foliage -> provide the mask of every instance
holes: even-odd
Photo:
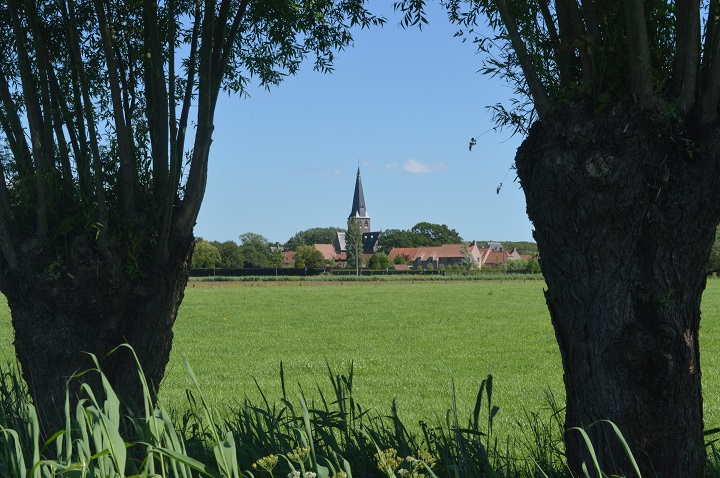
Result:
[[[408,264],[411,262],[410,259],[407,255],[401,254],[396,254],[393,260],[394,264]]]
[[[307,267],[309,269],[318,269],[325,266],[325,261],[322,253],[312,246],[306,245],[302,245],[298,247],[296,257],[296,267]],[[298,266],[298,261],[302,261],[303,265],[302,266]]]
[[[32,299],[38,313],[16,306],[13,311],[18,353],[25,373],[33,377],[29,388],[40,409],[62,400],[62,380],[44,384],[42,378],[54,379],[50,371],[69,375],[88,359],[82,352],[91,350],[103,355],[123,339],[137,345],[153,386],[161,381],[170,350],[174,322],[190,264],[194,228],[205,193],[216,106],[221,92],[243,96],[257,84],[270,89],[308,62],[321,72],[331,72],[335,53],[353,44],[353,30],[385,23],[366,10],[363,0],[299,1],[226,0],[199,2],[177,1],[85,1],[45,0],[29,2],[10,0],[0,10],[0,152],[0,288],[16,305]],[[131,379],[126,370],[109,368],[107,372],[116,383]],[[26,331],[39,321],[47,324],[42,335]],[[56,291],[46,295],[32,293],[38,290]],[[44,343],[62,344],[62,351]],[[257,257],[245,257],[253,265]]]
[[[226,241],[221,243],[218,241],[213,241],[212,243],[219,251],[221,259],[217,267],[222,268],[227,268],[231,269],[244,267],[245,259],[240,250],[238,244],[233,241]]]
[[[272,267],[279,268],[283,266],[284,260],[284,253],[279,247],[271,252],[269,258],[269,262]]]
[[[453,229],[448,228],[444,223],[443,225],[425,222],[420,222],[414,226],[409,230],[389,229],[383,232],[380,244],[381,250],[387,254],[394,248],[410,248],[428,246],[436,246],[444,244],[455,244],[463,242],[459,234]]]
[[[244,263],[242,267],[249,268],[262,268],[271,266],[271,254],[269,241],[263,236],[259,234],[249,232],[241,235],[240,238],[241,243],[240,252],[244,258]]]
[[[222,260],[221,255],[217,247],[202,238],[198,238],[195,243],[194,251],[192,257],[192,268],[215,268],[219,266]]]
[[[508,260],[504,262],[502,268],[503,272],[508,273],[539,274],[541,271],[539,262],[537,258],[533,258],[531,259],[526,259]]]
[[[466,271],[475,271],[480,269],[480,265],[476,259],[471,253],[471,250],[469,244],[464,244],[460,251],[463,255],[459,265],[460,268]]]
[[[384,269],[388,268],[392,266],[392,264],[387,255],[383,252],[377,252],[371,256],[368,262],[368,267],[371,269]]]
[[[444,224],[436,224],[425,222],[420,222],[411,228],[411,232],[426,237],[429,241],[429,245],[456,244],[462,243],[463,240],[456,230],[450,228]]]
[[[315,244],[331,244],[335,242],[337,232],[346,232],[342,229],[333,227],[317,227],[298,232],[285,243],[285,247],[289,250],[297,251],[299,246],[304,245],[311,246]]]
[[[218,415],[207,400],[199,380],[186,358],[185,369],[191,384],[183,414],[170,413],[161,405],[154,405],[146,386],[143,405],[126,409],[121,396],[104,379],[102,390],[80,385],[82,399],[74,410],[65,404],[65,425],[43,444],[38,440],[39,425],[35,408],[21,399],[24,389],[11,373],[0,369],[10,387],[0,386],[0,400],[17,420],[0,422],[0,471],[9,476],[118,476],[146,476],[231,478],[265,476],[346,478],[353,475],[368,477],[486,477],[527,478],[539,476],[568,477],[559,443],[563,432],[560,413],[551,394],[547,400],[552,413],[548,419],[537,413],[527,413],[525,421],[517,422],[521,437],[498,441],[495,420],[500,410],[494,401],[494,376],[482,380],[469,414],[459,405],[453,382],[452,399],[443,419],[420,422],[421,434],[411,433],[399,416],[394,401],[387,416],[362,408],[354,394],[355,372],[352,362],[347,374],[335,374],[328,364],[326,373],[332,386],[328,395],[319,390],[319,400],[312,400],[302,392],[292,399],[285,393],[285,368],[280,364],[281,397],[275,401],[260,390],[263,399],[256,404],[248,400],[232,406],[225,417]],[[641,476],[631,450],[620,429],[610,421],[603,421],[568,431],[581,434],[593,458],[596,454],[588,430],[593,427],[607,427],[610,439],[618,441],[633,465],[634,476]],[[709,477],[718,476],[717,452],[709,458]],[[586,465],[599,476],[605,476],[596,459]],[[146,384],[141,368],[135,359],[139,380]],[[99,366],[85,373],[104,374]],[[133,427],[123,427],[123,415]]]
[[[362,235],[360,223],[352,215],[347,222],[347,232],[345,237],[347,260],[347,267],[354,268],[363,268],[363,256],[364,248],[362,240]]]
[[[707,274],[716,273],[716,274],[720,272],[720,227],[716,228],[715,239],[712,246],[707,267]]]
[[[166,259],[171,229],[185,237],[191,233],[204,193],[215,106],[220,91],[244,95],[251,79],[266,87],[278,85],[286,76],[297,73],[303,60],[313,57],[315,70],[331,72],[334,52],[352,44],[351,27],[381,25],[385,21],[368,13],[361,0],[346,2],[265,2],[73,3],[51,0],[30,4],[10,0],[0,17],[0,48],[6,60],[0,69],[0,138],[5,148],[3,173],[0,177],[1,249],[9,266],[15,266],[20,250],[17,237],[30,237],[61,250],[79,236],[94,237],[102,247],[125,245],[135,234],[146,237],[146,255]]]

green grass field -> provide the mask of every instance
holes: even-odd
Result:
[[[501,409],[496,423],[506,432],[527,411],[540,411],[546,406],[545,391],[551,389],[560,403],[563,399],[562,374],[559,355],[542,293],[543,281],[491,282],[310,283],[190,283],[175,328],[175,338],[171,360],[161,391],[161,398],[173,408],[185,409],[185,389],[191,385],[183,367],[182,354],[186,354],[201,382],[207,398],[219,408],[241,402],[246,396],[255,401],[261,399],[253,377],[271,401],[281,398],[279,371],[283,361],[288,395],[294,398],[301,384],[307,397],[319,399],[318,386],[329,394],[327,362],[335,373],[347,374],[353,361],[355,369],[354,396],[362,406],[383,414],[389,412],[392,399],[397,399],[400,416],[408,426],[443,416],[452,403],[452,384],[454,379],[461,418],[469,416],[481,380],[491,373],[495,377],[494,401]],[[720,426],[720,280],[710,280],[704,297],[701,348],[707,428]],[[11,356],[12,334],[7,307],[0,308],[0,355]]]

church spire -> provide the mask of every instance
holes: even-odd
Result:
[[[354,218],[360,223],[362,232],[370,232],[370,218],[367,213],[365,203],[360,172],[359,165],[358,167],[356,181],[353,199],[352,209],[349,218]]]

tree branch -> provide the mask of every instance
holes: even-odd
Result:
[[[623,4],[625,12],[626,30],[628,41],[628,55],[631,87],[641,108],[649,108],[653,105],[652,69],[651,68],[649,46],[643,0],[625,0]]]
[[[227,67],[238,33],[241,22],[246,12],[249,0],[242,0],[239,6],[234,18],[228,34],[222,47],[222,56],[215,75],[216,81],[216,88],[219,89],[221,85],[223,74]]]
[[[514,19],[511,15],[507,5],[506,0],[494,0],[500,14],[502,21],[505,26],[513,47],[517,55],[531,94],[538,116],[542,120],[548,117],[552,108],[552,104],[545,88],[538,76],[533,66],[524,43],[519,33]]]
[[[166,88],[162,49],[157,27],[158,21],[156,0],[143,0],[143,19],[145,26],[145,37],[146,57],[144,62],[145,80],[146,112],[151,142],[154,188],[158,197],[163,197],[165,186],[168,180],[169,147],[168,126],[168,92]],[[171,23],[175,21],[174,17],[169,18]]]
[[[699,98],[699,113],[701,125],[709,125],[713,123],[717,117],[720,98],[720,2],[717,0],[711,0],[709,8],[708,21],[706,27],[705,40],[705,44],[702,67],[702,79]]]
[[[676,53],[673,68],[673,75],[672,92],[678,99],[677,103],[678,115],[684,117],[690,109],[694,103],[698,78],[698,68],[700,52],[700,0],[677,0],[675,8],[676,12]]]
[[[99,241],[105,243],[106,234],[102,233],[108,228],[108,214],[105,190],[104,184],[105,180],[99,148],[95,119],[86,73],[82,57],[73,0],[67,0],[62,4],[67,14],[68,27],[69,33],[68,37],[73,63],[79,79],[79,87],[82,97],[83,116],[87,125],[94,173],[94,186],[97,204],[97,212],[96,221],[101,225]]]
[[[8,129],[5,129],[6,136],[11,143],[11,149],[17,165],[17,171],[20,176],[26,178],[34,174],[32,154],[25,138],[25,132],[22,125],[15,102],[13,101],[8,82],[1,68],[0,71],[0,100],[7,116]]]
[[[133,221],[135,217],[134,190],[134,169],[129,140],[129,129],[124,118],[118,71],[112,44],[112,34],[100,0],[94,0],[94,4],[102,38],[104,52],[107,65],[113,110],[119,160],[120,164],[120,188],[119,192],[125,215],[128,220]]]
[[[206,0],[202,19],[201,38],[199,57],[197,124],[193,153],[185,189],[185,193],[176,224],[178,231],[182,234],[190,234],[197,218],[207,182],[207,165],[214,127],[213,122],[213,107],[214,103],[213,94],[217,95],[217,91],[213,87],[214,82],[212,65],[213,49],[212,33],[216,20],[214,13],[214,1]]]
[[[47,228],[47,193],[44,178],[45,168],[42,147],[42,137],[43,133],[42,112],[37,94],[38,88],[31,71],[28,51],[25,42],[26,36],[22,26],[16,0],[8,0],[9,13],[12,18],[13,28],[16,39],[16,43],[21,82],[32,146],[36,189],[36,237],[46,236]]]

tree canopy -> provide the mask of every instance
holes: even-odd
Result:
[[[341,228],[331,227],[316,227],[298,232],[285,243],[285,247],[289,250],[297,251],[299,246],[303,245],[307,245],[311,246],[315,244],[332,244],[335,240],[337,232],[345,232],[345,230]]]
[[[435,246],[445,244],[457,244],[463,242],[462,238],[455,230],[450,228],[444,224],[437,224],[426,222],[420,222],[415,225],[409,230],[390,229],[383,231],[380,241],[380,245],[383,252],[387,254],[394,248],[406,248],[428,246]]]

